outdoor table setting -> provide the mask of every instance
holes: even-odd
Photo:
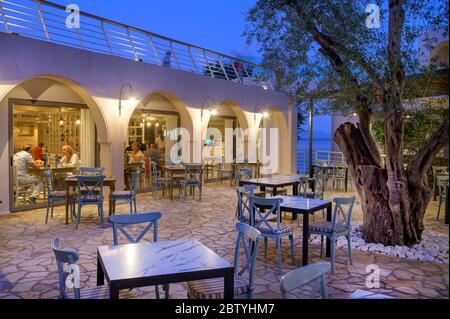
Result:
[[[298,175],[281,175],[279,176],[275,176],[269,177],[259,178],[248,180],[243,180],[239,182],[239,186],[250,185],[254,185],[260,187],[261,191],[265,192],[266,188],[272,188],[272,196],[277,196],[277,192],[279,188],[291,186],[293,187],[293,195],[298,195],[298,186],[300,182],[299,180],[300,176]]]
[[[179,176],[185,177],[184,175],[186,171],[186,166],[181,164],[177,164],[173,165],[168,165],[162,166],[162,168],[163,176],[169,179],[170,181],[170,199],[173,200],[173,190],[174,184],[176,180]],[[203,174],[201,174],[200,179],[200,183],[203,183]]]
[[[296,216],[301,215],[303,216],[302,253],[302,265],[305,266],[309,264],[309,219],[315,212],[327,209],[326,220],[330,222],[332,221],[332,202],[323,200],[311,199],[295,196],[277,196],[273,198],[281,198],[280,208],[281,212],[289,212]],[[327,238],[326,247],[326,256],[330,258],[331,252],[331,243]]]
[[[329,164],[323,163],[320,164],[313,164],[312,166],[314,174],[316,171],[316,169],[320,171],[325,175],[327,171],[331,171],[332,174],[336,165]],[[348,167],[345,167],[345,181],[344,179],[345,192],[348,192],[348,180],[349,178]]]
[[[78,176],[69,176],[71,177],[67,177],[64,181],[65,182],[66,200],[66,205],[65,209],[66,217],[66,226],[69,222],[69,207],[70,189],[72,188],[76,188],[78,185]],[[109,215],[112,215],[113,207],[114,205],[112,195],[115,190],[115,186],[117,178],[115,176],[105,177],[103,184],[104,187],[108,187],[110,192],[109,193]]]
[[[195,240],[186,241],[163,241],[115,246],[99,246],[97,252],[97,286],[103,286],[106,280],[109,286],[110,299],[119,299],[119,290],[192,281],[224,277],[224,293],[225,299],[234,299],[234,269],[232,265],[207,247]]]

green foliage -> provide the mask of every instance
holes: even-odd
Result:
[[[380,6],[381,29],[370,29],[366,27],[366,19],[368,15],[365,11],[368,2],[364,0],[291,0],[259,0],[247,14],[247,26],[245,34],[249,42],[256,41],[260,44],[265,67],[274,71],[276,75],[276,88],[289,94],[294,100],[299,101],[309,92],[313,90],[324,92],[339,91],[339,95],[333,97],[333,102],[328,104],[328,112],[337,111],[353,113],[357,93],[364,96],[369,105],[376,106],[377,99],[372,90],[373,80],[358,61],[360,57],[372,68],[378,78],[385,82],[390,80],[390,73],[386,53],[388,41],[387,1],[378,0],[369,2]],[[405,17],[405,24],[402,36],[402,62],[408,75],[423,73],[419,60],[420,54],[417,39],[423,32],[431,30],[448,30],[448,2],[444,0],[427,1],[419,0],[404,1]],[[318,44],[307,27],[305,21],[312,21],[319,31],[348,49],[347,53],[339,55],[343,62],[350,72],[347,77],[336,73],[329,61],[322,53]],[[293,3],[299,3],[304,14],[300,17]],[[356,88],[351,78],[357,78],[360,88]],[[430,37],[429,46],[434,41]]]
[[[436,106],[427,106],[426,104],[421,108],[416,108],[409,111],[405,117],[404,147],[405,153],[411,155],[418,151],[440,126],[444,118],[448,118],[448,107]],[[372,133],[376,141],[384,154],[385,146],[384,121],[381,114],[375,114],[372,124]],[[448,99],[442,101],[448,105]]]

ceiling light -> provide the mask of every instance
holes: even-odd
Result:
[[[80,125],[81,124],[81,120],[77,119],[79,120],[76,120],[76,125]]]

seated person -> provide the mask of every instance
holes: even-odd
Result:
[[[36,169],[40,169],[42,167],[33,160],[32,153],[33,145],[26,145],[22,151],[14,155],[14,163],[16,170],[16,177],[18,181],[19,186],[26,185],[32,185],[33,191],[31,196],[27,200],[30,204],[35,204],[38,197],[42,190],[42,180],[34,176],[30,176],[28,172],[29,167]]]
[[[62,149],[63,156],[60,162],[63,168],[64,167],[78,168],[80,167],[80,163],[78,155],[75,153],[71,146],[65,145]]]
[[[145,169],[145,163],[144,154],[139,149],[136,143],[134,141],[131,145],[131,151],[128,156],[128,163],[130,164],[137,163],[141,163],[143,168]]]
[[[33,147],[32,150],[33,157],[35,161],[45,161],[43,150],[43,147],[46,145],[42,142],[40,142],[37,146]]]

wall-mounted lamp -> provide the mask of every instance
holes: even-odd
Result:
[[[218,111],[216,109],[216,104],[215,100],[211,97],[208,97],[203,101],[201,111],[201,120],[203,124],[204,112],[205,108],[212,116],[214,116],[218,115]]]
[[[128,87],[130,92],[129,93],[128,100],[130,104],[134,104],[136,101],[136,97],[135,99],[133,89],[131,85],[132,84],[126,83],[121,87],[120,91],[119,106],[119,116],[121,116],[122,110],[122,102],[124,91],[124,89]]]
[[[257,115],[260,114],[261,114],[263,118],[267,118],[266,119],[270,117],[270,114],[266,111],[264,111],[266,105],[260,104],[255,107],[254,118],[255,125],[256,125],[257,119]]]

